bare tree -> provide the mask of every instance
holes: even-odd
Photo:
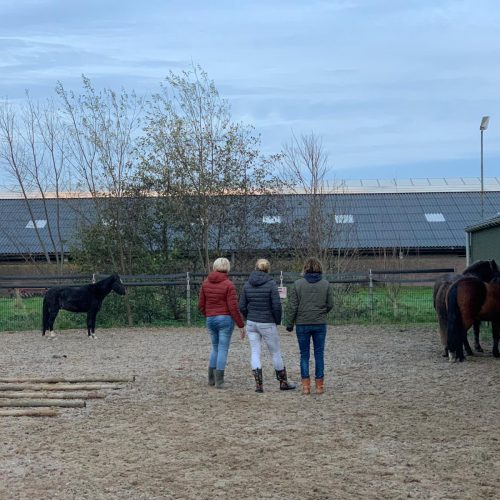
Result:
[[[302,260],[307,256],[317,256],[330,271],[342,272],[356,255],[355,246],[351,244],[355,236],[352,216],[347,198],[339,195],[342,191],[341,186],[332,182],[328,186],[327,179],[330,173],[328,169],[328,156],[323,148],[321,139],[313,133],[298,137],[293,135],[290,141],[283,147],[282,178],[290,194],[284,196],[281,214],[282,223],[280,232],[274,232],[278,236],[281,247],[287,247],[295,258]]]
[[[56,91],[61,100],[68,133],[68,141],[70,152],[69,160],[78,179],[78,187],[90,192],[94,203],[96,220],[92,221],[92,225],[86,238],[87,245],[95,240],[95,251],[100,253],[99,263],[107,262],[122,273],[126,273],[131,270],[138,241],[134,224],[136,220],[131,205],[132,201],[126,197],[130,181],[135,172],[134,153],[134,144],[139,130],[143,101],[133,93],[129,94],[124,89],[120,93],[107,89],[100,91],[96,90],[89,79],[83,75],[83,92],[77,95],[65,89],[62,83],[58,83]]]
[[[3,103],[0,109],[0,156],[13,189],[20,194],[26,205],[30,218],[30,222],[47,264],[54,259],[58,273],[62,273],[65,260],[65,244],[61,229],[61,205],[60,192],[67,180],[64,175],[66,165],[65,132],[53,103],[49,101],[43,106],[33,102],[27,92],[25,102],[17,108],[8,103]],[[49,203],[55,203],[55,217],[50,216]],[[33,261],[31,251],[25,249],[26,260]],[[38,219],[46,221],[44,227],[39,227]],[[34,205],[40,205],[39,209]]]
[[[383,248],[378,250],[377,255],[383,269],[391,272],[383,276],[384,286],[389,303],[392,307],[394,318],[398,318],[400,313],[401,299],[403,289],[403,285],[401,275],[397,272],[402,272],[405,267],[405,259],[409,253],[409,249],[400,245],[389,248]]]

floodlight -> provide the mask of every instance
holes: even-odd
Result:
[[[483,131],[487,129],[489,123],[490,117],[488,116],[484,116],[481,121],[480,128],[481,131]]]
[[[481,149],[481,168],[480,175],[481,189],[480,193],[481,203],[481,218],[484,219],[484,179],[483,156],[483,133],[487,128],[489,123],[490,117],[488,116],[483,116],[481,122],[480,127]]]

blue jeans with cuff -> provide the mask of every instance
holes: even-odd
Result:
[[[314,349],[315,369],[315,378],[320,379],[324,378],[324,351],[327,328],[327,324],[322,324],[320,325],[296,325],[296,334],[300,351],[300,364],[301,378],[309,378],[310,343],[312,339]]]

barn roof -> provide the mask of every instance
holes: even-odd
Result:
[[[481,198],[479,192],[427,192],[413,193],[369,193],[326,195],[327,200],[324,204],[328,213],[337,218],[340,224],[351,225],[351,232],[345,232],[345,241],[338,241],[338,247],[353,247],[362,249],[379,248],[445,249],[465,248],[465,227],[479,223],[481,219]],[[484,192],[483,204],[485,215],[489,217],[500,213],[500,191]],[[307,204],[306,195],[289,195],[287,203],[296,218],[302,216]]]
[[[323,209],[337,224],[350,229],[345,237],[339,236],[334,245],[339,248],[377,249],[382,248],[401,248],[431,250],[459,250],[465,248],[465,229],[475,228],[481,224],[481,193],[472,191],[454,192],[341,193],[323,195]],[[74,244],[78,225],[84,219],[93,218],[93,200],[84,198],[42,200],[30,199],[28,205],[24,199],[0,199],[0,256],[4,258],[26,255],[44,254],[44,245],[51,254],[52,245],[50,230],[56,228],[55,221],[60,218],[61,237],[66,251]],[[308,201],[307,194],[283,195],[283,210],[293,218],[301,218],[306,212]],[[484,191],[483,210],[487,218],[497,218],[500,213],[500,191]],[[270,215],[258,223],[263,226],[270,223],[279,224],[279,220]],[[34,228],[30,210],[36,223]]]
[[[44,247],[49,254],[55,253],[53,240],[58,245],[61,240],[66,253],[75,241],[77,228],[80,221],[88,220],[93,214],[93,204],[91,199],[49,199],[44,202],[40,199],[30,199],[28,204],[24,199],[0,199],[0,256],[9,257],[37,255],[44,254]],[[58,226],[61,235],[60,240],[57,232]]]

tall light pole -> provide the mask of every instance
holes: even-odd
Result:
[[[481,219],[485,218],[484,217],[484,183],[483,160],[483,133],[487,128],[489,123],[490,117],[488,116],[483,116],[481,122],[480,126],[481,144],[481,170],[480,174],[481,178]]]

